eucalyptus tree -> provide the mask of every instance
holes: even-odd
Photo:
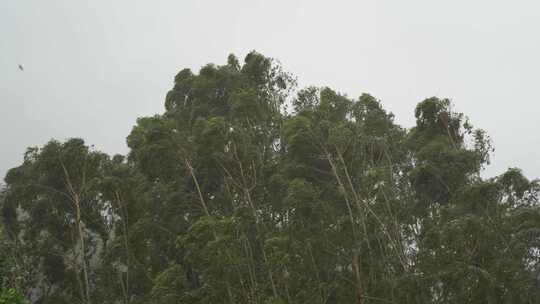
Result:
[[[313,302],[351,302],[353,298],[358,303],[380,300],[393,300],[394,280],[406,271],[407,264],[399,219],[402,201],[397,199],[400,194],[396,187],[401,181],[403,168],[406,164],[406,153],[400,145],[404,141],[405,130],[393,123],[393,115],[384,111],[377,100],[366,94],[354,101],[327,88],[321,90],[310,88],[300,92],[294,102],[296,113],[285,122],[283,141],[286,152],[283,166],[283,175],[289,182],[286,199],[293,238],[311,249],[295,264],[310,268],[318,275],[302,277],[312,281],[313,288],[320,286],[317,298],[312,298]]]
[[[51,141],[41,148],[31,148],[26,152],[23,164],[10,170],[5,178],[7,186],[3,208],[5,226],[17,244],[19,253],[24,253],[25,258],[31,260],[32,268],[32,299],[47,303],[67,303],[75,300],[85,303],[92,303],[95,280],[95,265],[100,263],[97,255],[102,244],[108,237],[105,227],[105,218],[101,215],[106,208],[97,188],[104,164],[110,160],[106,155],[92,150],[79,139],[72,139],[63,143]]]
[[[209,65],[202,67],[197,76],[187,69],[179,72],[172,90],[167,94],[164,114],[140,119],[127,139],[131,150],[129,158],[144,175],[153,188],[170,189],[171,205],[162,211],[175,209],[171,221],[162,221],[163,225],[172,225],[166,240],[159,246],[177,245],[178,251],[162,265],[160,278],[166,277],[170,268],[177,272],[182,269],[188,278],[185,284],[194,301],[213,302],[224,299],[231,303],[244,302],[257,303],[271,297],[277,299],[281,297],[276,286],[277,280],[269,263],[269,252],[265,245],[267,229],[273,226],[272,216],[268,211],[270,202],[268,188],[269,178],[276,167],[282,106],[294,81],[275,62],[253,51],[245,57],[243,66],[233,55],[229,56],[228,63],[222,66]],[[154,295],[169,288],[155,287]],[[204,250],[210,245],[213,250]]]
[[[413,244],[416,258],[414,263],[415,279],[418,292],[414,297],[415,301],[435,303],[530,303],[538,300],[538,295],[531,291],[536,287],[538,263],[538,241],[540,236],[535,227],[540,223],[535,220],[538,210],[538,183],[529,181],[517,170],[512,169],[500,176],[487,180],[481,179],[480,172],[489,161],[489,154],[492,150],[490,141],[484,131],[474,128],[462,114],[453,112],[449,100],[430,98],[419,104],[416,109],[417,126],[409,132],[407,143],[410,148],[413,166],[409,174],[410,182],[415,198],[411,214],[415,219],[411,228],[415,235]]]
[[[540,298],[540,234],[539,181],[528,181],[518,169],[511,169],[499,176],[487,179],[480,176],[493,150],[486,132],[474,128],[463,114],[454,112],[448,99],[429,98],[419,103],[415,110],[416,126],[408,130],[398,125],[377,99],[366,93],[355,99],[325,87],[297,90],[295,80],[274,60],[252,51],[241,62],[231,54],[224,65],[208,64],[195,73],[185,68],[176,75],[172,89],[166,95],[164,113],[139,119],[127,138],[130,154],[111,158],[86,146],[82,140],[52,141],[41,148],[29,148],[21,166],[9,170],[1,203],[4,240],[0,234],[0,270],[8,274],[3,284],[23,291],[38,303],[276,303],[536,303]]]

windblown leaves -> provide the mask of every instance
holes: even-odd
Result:
[[[517,168],[489,180],[480,176],[493,150],[486,132],[474,128],[463,114],[453,111],[449,99],[428,98],[415,107],[416,126],[408,130],[396,124],[392,113],[387,112],[376,98],[366,93],[355,99],[328,88],[308,88],[296,91],[295,80],[276,61],[251,51],[242,63],[232,54],[224,65],[205,64],[197,73],[185,68],[176,75],[172,89],[166,94],[164,114],[139,118],[128,137],[129,155],[110,157],[85,145],[82,140],[52,141],[41,148],[29,148],[22,165],[9,171],[2,203],[3,221],[9,246],[7,262],[10,279],[6,284],[19,289],[46,303],[358,303],[533,303],[539,299],[540,251],[540,213],[538,205],[540,183],[526,179]],[[76,237],[81,226],[88,251],[80,255],[80,241]],[[85,285],[83,265],[88,265],[91,281]],[[78,222],[73,201],[81,203],[81,218]],[[294,113],[283,111],[292,104]],[[89,296],[83,295],[88,285]]]

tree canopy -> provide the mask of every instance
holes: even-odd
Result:
[[[90,147],[81,139],[53,140],[40,147],[28,148],[22,164],[7,173],[0,201],[2,210],[0,269],[3,290],[18,290],[34,303],[133,303],[276,303],[540,303],[540,182],[527,180],[516,167],[496,177],[483,178],[481,173],[493,151],[489,137],[483,130],[474,128],[467,117],[452,110],[451,100],[432,97],[420,102],[415,109],[416,125],[409,129],[399,126],[376,98],[366,93],[355,99],[326,87],[297,88],[295,79],[275,61],[253,51],[241,62],[232,54],[224,65],[207,64],[197,74],[188,69],[180,70],[166,96],[163,114],[139,118],[127,138],[130,154],[109,156]]]

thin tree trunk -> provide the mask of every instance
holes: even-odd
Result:
[[[81,220],[80,202],[78,194],[75,198],[76,211],[78,231],[79,235],[80,246],[82,261],[83,272],[86,289],[85,287],[86,304],[91,304],[90,298],[89,281],[87,265],[85,254],[86,253],[85,248],[85,243],[83,230]]]
[[[345,200],[346,202],[352,229],[353,237],[356,246],[359,239],[356,233],[354,218],[351,205],[348,197],[346,189],[341,179],[337,170],[337,167],[332,159],[331,154],[325,149],[327,159],[330,164],[338,185],[344,193]],[[353,256],[352,263],[354,270],[355,274],[356,284],[357,304],[363,304],[364,292],[365,292],[363,286],[360,273],[362,272],[358,264],[358,253],[356,249],[353,249]]]
[[[122,225],[124,237],[124,246],[126,253],[126,268],[125,287],[123,281],[124,280],[122,274],[120,276],[122,283],[122,290],[124,298],[124,302],[127,304],[130,302],[129,279],[130,261],[129,237],[127,228],[128,222],[128,217],[127,212],[123,209],[125,208],[122,203],[119,192],[115,190],[115,197],[117,201],[119,210],[122,214]]]
[[[364,292],[362,284],[361,275],[361,268],[360,264],[358,260],[358,253],[354,253],[352,261],[353,269],[356,279],[357,284],[356,289],[357,290],[356,297],[356,303],[359,304],[363,304],[364,302]]]
[[[253,178],[254,180],[252,185],[248,186],[247,180],[243,166],[241,161],[237,153],[236,145],[233,141],[233,155],[237,163],[240,172],[241,184],[234,181],[234,179],[228,170],[222,164],[221,166],[234,184],[243,192],[245,200],[247,201],[252,211],[255,221],[255,227],[258,235],[261,235],[261,231],[259,225],[259,220],[254,203],[251,197],[250,191],[257,186],[256,177],[256,172],[255,165],[252,161]],[[264,265],[265,264],[268,271],[269,280],[271,284],[273,295],[277,300],[278,294],[275,282],[271,270],[268,266],[268,258],[262,240],[258,242],[263,256]]]
[[[90,291],[89,280],[86,257],[84,234],[81,217],[81,195],[74,188],[72,183],[68,172],[63,162],[60,159],[60,162],[64,172],[66,184],[71,196],[72,201],[74,205],[76,213],[76,223],[77,227],[80,246],[83,272],[85,287],[85,292],[84,290],[86,304],[91,304],[90,295]],[[83,172],[83,185],[81,185],[81,189],[84,188],[85,176]]]
[[[194,170],[191,164],[187,158],[185,158],[185,163],[189,170],[196,187],[200,202],[203,208],[206,215],[206,216],[210,217],[209,209],[208,208],[199,185],[198,180],[195,175]],[[231,289],[230,284],[229,282],[226,282],[226,287],[230,302],[233,304],[235,303],[233,298]],[[213,232],[214,238],[216,241],[218,239],[216,231],[213,228]],[[227,253],[230,261],[231,258],[228,252]]]

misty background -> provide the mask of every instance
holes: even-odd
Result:
[[[163,113],[164,98],[178,70],[188,67],[195,72],[206,63],[225,64],[228,53],[235,53],[241,60],[251,49],[277,59],[298,78],[300,86],[327,86],[355,98],[365,91],[380,99],[385,109],[394,113],[398,123],[406,127],[414,126],[414,106],[431,95],[453,99],[456,111],[464,112],[475,126],[486,130],[493,140],[495,151],[485,176],[498,175],[509,167],[520,167],[529,178],[540,178],[540,162],[537,158],[540,147],[540,92],[540,4],[534,1],[422,1],[418,0],[400,1],[378,0],[350,1],[132,1],[58,1],[0,0],[0,181],[9,168],[20,165],[27,146],[41,146],[52,138],[62,140],[78,136],[97,149],[110,154],[129,152],[124,141],[137,117]]]

